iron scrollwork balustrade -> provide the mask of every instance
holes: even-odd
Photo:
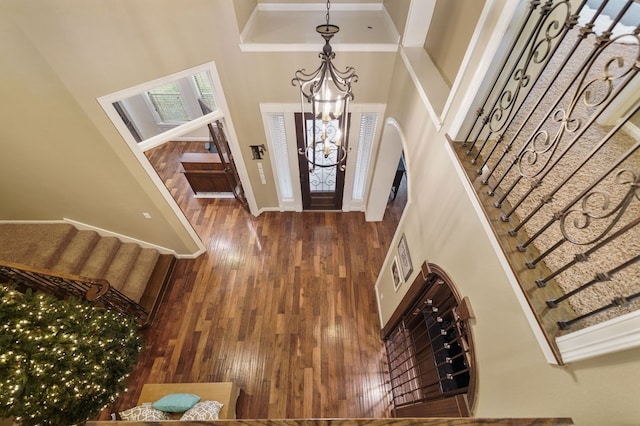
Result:
[[[562,320],[558,322],[559,326],[562,330],[569,330],[573,324],[577,323],[584,320],[588,318],[607,311],[613,308],[625,307],[631,304],[636,299],[640,298],[640,292],[638,292],[626,297],[617,297],[612,300],[611,303],[586,314],[582,315],[570,320]]]
[[[632,170],[624,169],[617,172],[615,178],[615,183],[618,185],[630,186],[621,201],[611,209],[609,209],[611,195],[604,190],[595,190],[586,195],[582,200],[578,209],[573,209],[564,214],[560,220],[560,229],[565,239],[574,244],[579,245],[589,245],[601,239],[611,231],[611,230],[620,220],[635,197],[640,200],[640,175]],[[598,234],[588,237],[589,239],[585,241],[580,241],[578,237],[570,234],[571,229],[580,230],[585,230],[589,229],[594,220],[603,220],[611,217],[614,216],[608,226]],[[567,222],[574,224],[571,228],[567,228]],[[568,220],[575,215],[578,215],[571,221]],[[626,179],[625,175],[629,175]]]
[[[640,275],[640,257],[637,242],[640,238],[640,141],[627,135],[630,123],[637,125],[640,114],[640,103],[637,93],[640,65],[640,3],[636,0],[616,1],[604,0],[591,9],[585,0],[570,10],[578,2],[533,0],[509,46],[494,80],[487,85],[490,92],[484,96],[463,140],[454,146],[490,217],[502,246],[518,274],[520,283],[551,343],[560,332],[580,323],[585,326],[617,316],[629,309],[640,309],[637,298]],[[550,308],[562,307],[550,315]],[[532,296],[538,290],[544,297]],[[489,188],[483,193],[481,184]]]
[[[531,83],[531,78],[530,67],[535,64],[539,65],[545,63],[550,59],[554,49],[553,44],[563,33],[568,25],[562,24],[557,20],[548,21],[554,10],[558,9],[562,5],[566,7],[566,13],[564,22],[574,22],[569,20],[570,14],[570,7],[568,0],[551,7],[551,0],[544,5],[543,18],[539,26],[539,34],[537,34],[526,56],[522,67],[517,69],[513,76],[513,81],[517,84],[513,92],[507,89],[500,95],[496,106],[490,115],[488,122],[489,131],[492,133],[497,133],[505,129],[516,110],[515,108],[516,102],[520,97],[521,92]],[[478,150],[477,159],[482,151],[482,148]]]
[[[528,246],[557,220],[561,219],[564,215],[590,191],[599,183],[603,181],[612,171],[636,152],[640,146],[638,142],[622,156],[613,165],[610,169],[606,171],[590,185],[588,186],[571,201],[560,211],[555,213],[553,217],[542,226],[525,242],[517,246],[521,251],[525,251]],[[510,231],[510,235],[514,236],[532,217],[538,213],[543,205],[551,201],[556,193],[584,166],[592,156],[609,142],[613,136],[622,126],[621,125],[627,121],[621,121],[601,142],[595,145],[594,149],[580,162],[575,166],[573,170],[567,177],[557,184],[555,188],[544,196],[538,206],[534,209],[515,227]],[[626,115],[630,117],[636,112],[640,110],[640,104],[639,104]],[[521,203],[526,197],[522,197],[519,202]],[[511,212],[516,211],[513,207]],[[530,190],[526,195],[530,195]]]
[[[638,255],[628,260],[605,272],[597,272],[592,280],[582,285],[558,298],[546,300],[547,305],[551,308],[556,308],[560,302],[562,302],[596,284],[613,280],[614,275],[628,268],[636,263],[640,262],[640,255]],[[596,312],[590,312],[588,316],[592,315]]]
[[[637,74],[640,57],[640,47],[634,60],[627,61],[627,67],[623,57],[617,56],[607,59],[600,76],[586,81],[587,75],[598,59],[605,53],[606,49],[629,35],[624,35],[611,40],[590,59],[583,71],[574,95],[566,110],[559,108],[554,113],[554,121],[560,123],[553,139],[550,143],[546,130],[538,130],[524,146],[516,161],[520,173],[495,206],[500,206],[522,178],[537,178],[532,184],[530,189],[515,202],[511,210],[502,216],[504,220],[508,220],[515,211],[540,183],[580,140],[584,134],[606,108]],[[585,107],[592,108],[599,107],[595,113],[585,118],[573,117],[576,107],[581,98]],[[575,135],[558,156],[553,157],[565,132]],[[613,72],[611,68],[613,64],[618,64],[619,73]],[[542,199],[548,201],[552,199],[553,192]],[[528,218],[522,220],[516,231],[527,222]],[[622,80],[614,89],[613,80]],[[542,143],[535,143],[541,134],[543,138]],[[538,158],[545,153],[543,160],[538,165]],[[533,169],[530,173],[524,169],[528,165]],[[594,92],[600,92],[600,99],[595,98]],[[640,44],[640,39],[636,34],[632,36]],[[602,90],[596,87],[600,82]],[[558,185],[554,191],[558,190],[562,185]]]
[[[560,24],[558,20],[549,20],[555,10],[562,6],[566,8],[565,22],[574,22],[570,19],[570,2],[565,0],[553,6],[553,0],[549,0],[543,5],[539,19],[527,42],[528,49],[523,49],[520,53],[517,60],[514,64],[509,77],[503,84],[501,91],[493,103],[487,116],[482,120],[483,126],[479,129],[476,137],[466,153],[470,155],[478,138],[486,126],[489,132],[471,163],[475,164],[493,134],[503,131],[517,111],[516,106],[522,98],[523,89],[531,85],[530,67],[535,64],[539,65],[547,62],[555,48],[551,46],[553,41],[557,41],[566,31],[567,27],[564,23]],[[539,2],[533,1],[531,5],[531,9],[535,8]],[[508,89],[510,83],[515,84],[515,88]],[[519,68],[518,65],[524,56],[524,61]],[[497,140],[503,140],[500,135]]]
[[[531,118],[542,102],[548,95],[553,85],[548,85],[538,99],[509,142],[502,152],[502,154],[488,174],[483,177],[482,183],[486,185],[489,183],[489,177],[494,175],[497,168],[511,151],[514,143],[518,138]],[[597,14],[592,17],[590,22],[580,29],[580,34],[571,48],[569,54],[565,56],[563,61],[552,78],[555,82],[563,68],[564,69],[579,46],[589,34],[593,34],[593,29]],[[495,195],[495,191],[510,170],[517,162],[519,155],[515,155],[512,160],[506,171],[490,191],[490,195]],[[586,2],[583,2],[579,7],[577,12],[571,16],[565,24],[568,29],[574,28],[578,21],[579,14]],[[483,165],[478,171],[479,175],[483,170],[488,163],[493,154],[495,148],[487,157]],[[538,131],[551,112],[551,108],[548,113],[544,118],[533,133],[534,135]],[[562,95],[555,100],[555,106],[560,102]],[[495,206],[500,208],[502,200],[495,203]],[[501,136],[496,142],[496,147],[502,140]],[[604,9],[604,2],[599,8]],[[576,80],[575,75],[570,81]],[[558,42],[556,49],[560,44]]]
[[[564,239],[576,245],[589,245],[601,240],[603,236],[607,235],[620,220],[634,199],[640,200],[640,175],[632,170],[624,169],[615,174],[615,184],[629,186],[629,188],[620,202],[610,210],[610,194],[601,190],[594,190],[583,198],[579,208],[568,211],[560,220],[560,226]],[[606,272],[599,272],[595,274],[595,278],[561,297],[546,301],[549,307],[553,308],[570,297],[598,283],[612,280],[615,274],[626,269],[640,261],[640,254]],[[585,241],[581,241],[576,237],[572,237],[567,229],[567,222],[574,214],[578,216],[569,222],[573,224],[573,229],[582,230],[588,229],[594,220],[613,218],[609,224],[599,233]],[[562,321],[558,324],[564,329],[568,329],[575,321]],[[640,217],[623,229],[627,230],[636,225],[640,222]],[[589,256],[581,255],[576,260],[586,261]],[[601,311],[597,310],[592,313],[582,317],[587,318]],[[595,198],[599,199],[600,203],[590,203]],[[595,210],[600,210],[604,213],[598,214]],[[627,304],[613,304],[617,306],[624,306]],[[625,179],[625,175],[630,175]]]
[[[574,43],[558,68],[555,74],[551,79],[556,82],[560,74],[566,67],[569,62],[587,36],[594,34],[594,28],[596,20],[607,4],[606,1],[601,3],[597,12],[592,16],[590,21],[583,26],[579,31]],[[543,100],[548,94],[553,85],[549,84],[540,96],[528,116],[522,122],[520,126],[491,171],[485,177],[483,183],[488,184],[488,177],[493,175],[497,167],[511,150],[512,145],[520,135],[523,129],[532,117],[533,112],[537,110]],[[607,42],[613,30],[623,15],[621,12],[594,44],[594,48],[588,55],[584,55],[584,63],[572,77],[565,80],[571,84],[580,77],[580,73],[585,67],[585,65],[600,46]],[[514,156],[509,167],[491,190],[490,194],[495,194],[495,190],[501,183],[513,166],[516,165],[523,151]],[[579,15],[585,4],[584,1],[579,7],[577,12],[570,17],[566,24],[567,28],[571,29],[577,24]],[[551,107],[548,112],[532,133],[534,141],[539,135],[540,129],[553,110]],[[569,87],[568,87],[557,97],[554,105],[558,105]],[[505,198],[495,203],[496,207],[500,207]],[[488,163],[490,156],[487,156],[484,165]],[[542,136],[547,135],[546,131],[543,131]],[[478,172],[482,172],[482,167]],[[514,188],[510,188],[508,192]]]

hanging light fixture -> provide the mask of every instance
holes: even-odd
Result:
[[[305,148],[299,148],[299,154],[304,155],[311,166],[311,173],[317,167],[328,167],[339,166],[341,171],[345,171],[345,165],[348,149],[348,127],[349,123],[348,104],[354,97],[352,93],[351,83],[356,82],[358,78],[353,67],[348,67],[343,71],[337,70],[331,61],[336,57],[330,44],[331,38],[339,32],[339,27],[329,23],[330,0],[327,0],[326,23],[316,27],[316,31],[324,38],[325,44],[319,56],[321,63],[316,70],[308,74],[302,69],[295,72],[295,76],[292,80],[292,84],[300,86]],[[306,112],[311,113],[313,119],[307,121]]]

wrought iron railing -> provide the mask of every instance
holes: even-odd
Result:
[[[494,81],[464,139],[453,144],[525,294],[550,340],[567,330],[575,330],[637,309],[640,289],[640,202],[640,81],[640,1],[617,2],[604,0],[592,11],[586,1],[533,0],[514,39],[496,73]],[[604,20],[605,7],[610,19]]]
[[[395,415],[401,417],[404,409],[414,409],[421,405],[467,393],[474,379],[472,346],[467,321],[472,314],[467,299],[461,300],[444,272],[435,265],[424,266],[427,270],[416,279],[422,281],[413,284],[419,289],[416,298],[412,302],[385,331],[384,339],[387,353],[394,410]]]
[[[70,274],[63,274],[52,271],[6,261],[0,261],[0,277],[4,277],[6,281],[23,288],[30,288],[37,291],[42,291],[61,299],[72,297],[89,301],[100,306],[119,312],[125,315],[135,316],[139,326],[144,326],[150,314],[141,306],[114,288],[105,279],[92,279]]]

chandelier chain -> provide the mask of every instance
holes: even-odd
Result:
[[[327,8],[326,17],[326,21],[327,27],[329,24],[329,16],[330,4],[330,0],[327,0]]]

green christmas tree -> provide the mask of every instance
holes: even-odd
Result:
[[[124,382],[135,363],[141,348],[141,341],[134,321],[116,312],[107,310],[76,300],[59,300],[42,293],[22,293],[0,284],[0,418],[14,417],[15,421],[23,425],[67,425],[81,423],[94,416],[115,400],[119,392],[124,389]]]

